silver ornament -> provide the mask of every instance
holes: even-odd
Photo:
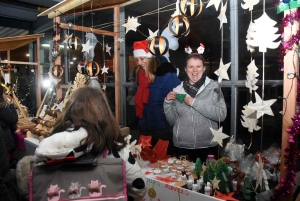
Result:
[[[68,24],[68,28],[72,28],[73,26],[73,25],[70,21]]]

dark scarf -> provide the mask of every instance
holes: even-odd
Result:
[[[189,84],[189,78],[187,77],[183,83],[183,87],[186,93],[189,95],[194,98],[196,95],[201,86],[205,83],[206,76],[204,72],[202,76],[195,84],[192,84],[194,85]]]

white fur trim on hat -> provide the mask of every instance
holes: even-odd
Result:
[[[151,58],[153,56],[150,52],[146,53],[143,49],[138,49],[133,51],[134,58],[141,57]]]

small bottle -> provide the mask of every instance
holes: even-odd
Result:
[[[211,188],[210,189],[210,195],[212,195],[212,184],[209,182],[207,182],[207,187]]]
[[[208,186],[205,186],[204,191],[205,189],[205,195],[210,195],[210,190],[212,189]]]
[[[188,180],[187,182],[187,186],[189,190],[192,190],[193,186],[193,182],[194,183],[192,180]]]
[[[187,183],[187,178],[184,171],[183,170],[181,177],[181,181],[184,185],[185,184]]]
[[[197,180],[198,181],[195,180],[194,184],[192,186],[192,191],[197,192],[199,191],[199,187],[197,183],[199,181]]]
[[[214,155],[208,155],[206,160],[206,164],[207,166],[210,165],[214,165],[216,161]]]
[[[201,190],[203,186],[204,182],[203,183],[203,178],[201,177],[197,180],[197,184],[199,188],[199,190]]]

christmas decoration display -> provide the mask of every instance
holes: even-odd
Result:
[[[190,31],[190,25],[188,20],[185,16],[181,15],[177,15],[170,19],[168,25],[169,30],[173,35],[173,36],[178,38],[183,37],[188,35]]]
[[[214,72],[219,78],[218,77],[218,81],[220,84],[223,79],[228,80],[229,80],[229,78],[227,72],[227,71],[231,64],[231,62],[228,63],[224,65],[223,62],[222,57],[220,60],[219,68],[218,70]]]
[[[229,136],[223,133],[222,130],[223,128],[221,127],[217,130],[212,129],[214,128],[210,128],[211,131],[213,135],[213,138],[211,142],[218,142],[219,145],[223,147],[223,143],[222,140],[228,138]]]
[[[87,75],[91,77],[97,76],[99,74],[100,70],[100,68],[97,62],[93,61],[89,62],[88,62],[85,67]]]
[[[202,7],[203,5],[202,0],[180,0],[179,2],[179,6],[180,12],[181,14],[187,17],[195,17],[199,15],[202,11]]]
[[[108,73],[108,69],[110,68],[108,68],[104,65],[102,69],[101,67],[101,74]]]
[[[150,42],[148,44],[148,49],[150,53],[156,56],[163,55],[169,50],[169,43],[167,39],[165,37],[161,36],[157,36],[153,38],[152,38]]]
[[[90,45],[90,40],[86,40],[88,41],[84,44],[82,44],[82,48],[81,52],[87,52],[88,53],[91,48],[92,50],[93,46]]]
[[[127,23],[123,24],[122,27],[123,25],[126,29],[126,33],[127,35],[128,31],[133,30],[131,31],[136,31],[137,27],[141,25],[142,24],[138,23],[138,18],[128,16],[128,18]]]
[[[222,28],[223,24],[223,23],[227,23],[226,11],[227,9],[227,3],[226,1],[225,5],[222,5],[220,13],[218,17],[218,18],[220,21],[220,30]]]
[[[68,47],[72,50],[80,50],[82,46],[82,45],[81,41],[79,37],[75,36],[76,37],[69,38],[68,41]]]

